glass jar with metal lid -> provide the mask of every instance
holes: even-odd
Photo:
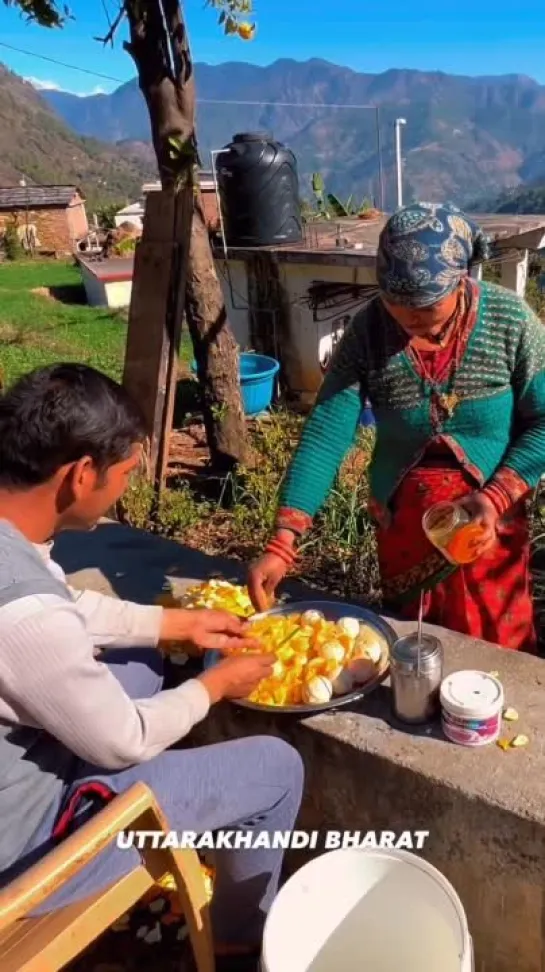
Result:
[[[477,560],[476,545],[483,533],[483,528],[460,503],[441,502],[432,506],[423,516],[422,525],[428,539],[444,556],[451,564],[462,565],[471,563]]]

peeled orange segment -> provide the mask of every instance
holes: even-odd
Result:
[[[346,651],[345,647],[338,641],[331,641],[322,646],[319,651],[320,657],[327,661],[333,661],[339,663],[343,661]]]
[[[306,624],[314,624],[319,623],[325,620],[325,619],[322,613],[318,611],[308,610],[310,611],[305,612],[301,617],[302,622]]]
[[[226,581],[214,579],[192,586],[181,598],[177,598],[177,605],[189,609],[208,607],[214,609],[224,610],[243,618],[250,618],[255,612],[249,595],[248,588],[232,584]]]
[[[311,678],[324,673],[326,666],[325,660],[321,658],[316,658],[311,660],[305,665],[304,672],[304,678],[306,682]]]
[[[376,675],[376,665],[369,658],[359,658],[350,662],[348,666],[348,671],[353,677],[356,684],[361,685],[368,681]]]
[[[343,617],[337,624],[337,628],[340,634],[348,637],[353,642],[358,636],[360,632],[360,623],[356,618],[350,617]]]
[[[260,616],[250,620],[247,636],[260,645],[260,650],[275,654],[276,660],[271,676],[261,681],[249,699],[258,704],[277,707],[297,705],[312,698],[311,704],[325,704],[335,691],[335,695],[348,693],[356,683],[353,672],[343,673],[355,659],[361,662],[356,667],[358,685],[366,681],[377,671],[377,662],[389,652],[386,639],[368,624],[357,622],[358,632],[357,639],[352,637],[356,630],[355,620],[347,616],[341,624],[327,620],[317,613]],[[204,593],[210,598],[223,589],[216,583],[211,593],[209,589]],[[236,653],[255,651],[255,647],[245,646]]]
[[[339,696],[347,694],[353,690],[355,684],[353,675],[351,673],[348,669],[342,669],[333,680],[333,693],[335,696]]]
[[[316,676],[304,685],[303,690],[303,698],[307,703],[314,704],[322,704],[329,701],[332,698],[333,690],[331,683],[327,678],[320,676]]]

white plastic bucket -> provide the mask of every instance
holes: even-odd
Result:
[[[261,964],[262,972],[410,972],[474,972],[473,950],[464,909],[454,889],[440,872],[417,856],[406,851],[362,849],[353,848],[326,853],[305,865],[283,886],[273,904],[265,925]]]

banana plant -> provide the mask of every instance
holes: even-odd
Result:
[[[365,197],[360,206],[354,204],[354,197],[352,193],[344,203],[334,194],[330,192],[326,193],[324,179],[320,173],[314,173],[312,176],[312,189],[316,202],[317,210],[315,217],[330,219],[333,218],[344,218],[352,216],[357,216],[371,208],[371,202]]]

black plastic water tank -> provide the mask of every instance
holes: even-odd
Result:
[[[227,245],[235,247],[258,247],[300,242],[303,236],[296,157],[289,149],[274,140],[271,134],[264,132],[236,134],[232,141],[217,157],[217,176]]]

